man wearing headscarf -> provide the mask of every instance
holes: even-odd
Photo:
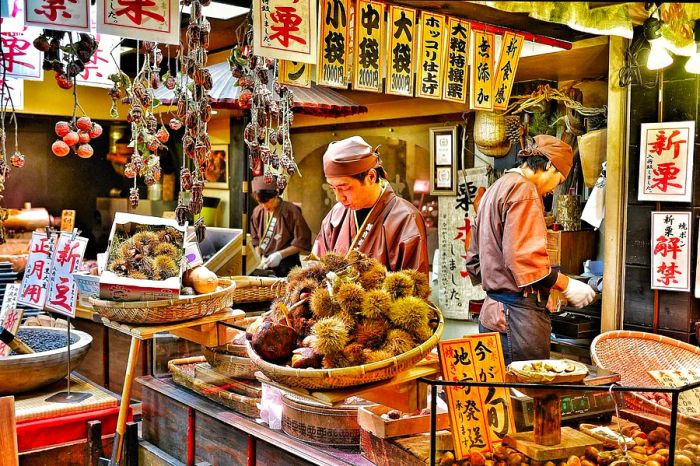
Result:
[[[253,210],[250,223],[251,229],[252,243],[262,260],[260,268],[270,270],[278,277],[285,277],[292,268],[300,265],[299,251],[309,251],[311,246],[311,231],[304,219],[300,208],[294,204],[281,199],[276,184],[266,182],[264,176],[257,176],[252,181],[253,196],[258,204]]]
[[[595,299],[595,291],[588,285],[568,277],[551,267],[546,245],[547,232],[544,217],[543,198],[566,180],[573,163],[573,155],[571,147],[556,137],[542,135],[534,137],[534,143],[518,153],[518,167],[509,170],[490,187],[483,196],[472,230],[472,236],[467,255],[467,270],[473,283],[481,283],[487,295],[480,313],[480,331],[496,331],[501,333],[506,362],[550,358],[551,321],[546,307],[550,289],[560,290],[571,305],[579,309],[589,304]]]
[[[424,273],[428,272],[427,234],[424,220],[415,206],[395,194],[387,180],[377,152],[358,135],[329,144],[323,158],[324,173],[327,181],[334,191],[338,201],[324,219],[312,251],[319,257],[329,251],[344,254],[355,249],[379,260],[391,271],[406,269],[414,269]]]

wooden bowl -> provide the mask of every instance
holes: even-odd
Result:
[[[67,347],[64,347],[44,352],[10,356],[0,358],[0,395],[16,394],[33,390],[55,382],[65,377],[68,373],[68,356]],[[78,341],[70,345],[70,367],[73,371],[82,361],[88,353],[92,340],[90,334],[77,330],[71,330],[72,335],[78,336]],[[67,329],[46,327],[23,327],[22,328],[47,331],[65,334]]]

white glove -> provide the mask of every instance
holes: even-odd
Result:
[[[282,259],[282,257],[280,253],[279,252],[275,252],[271,254],[268,257],[263,259],[263,262],[264,268],[272,268],[277,267],[280,263]]]
[[[563,291],[563,295],[573,307],[578,309],[586,306],[593,302],[596,296],[596,294],[592,287],[584,283],[574,279],[570,279],[567,288]]]

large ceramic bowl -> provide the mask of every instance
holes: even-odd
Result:
[[[67,346],[53,350],[30,354],[17,355],[0,358],[0,395],[15,394],[33,390],[55,382],[65,377],[68,373],[68,355]],[[71,370],[75,370],[88,353],[93,338],[87,333],[77,330],[71,330],[71,334],[78,337],[77,342],[71,344],[70,352]],[[29,330],[41,330],[65,334],[67,329],[32,326],[30,327],[20,327]]]

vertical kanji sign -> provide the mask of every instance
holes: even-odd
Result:
[[[523,35],[512,33],[514,32],[506,32],[502,39],[500,56],[498,66],[496,70],[496,78],[493,92],[494,94],[494,110],[505,110],[508,105],[513,86],[521,52],[524,39]]]
[[[97,33],[105,34],[141,40],[146,40],[169,44],[180,44],[180,23],[179,0],[97,0]]]
[[[32,26],[70,31],[74,31],[89,32],[91,27],[90,8],[90,0],[25,0],[25,25]]]
[[[651,289],[657,289],[675,291],[690,291],[690,263],[691,231],[692,217],[691,212],[652,212],[651,267]]]
[[[464,387],[454,386],[456,387],[446,387],[448,410],[451,422],[455,457],[458,461],[468,455],[471,450],[484,451],[490,450],[491,446],[488,431],[487,417],[481,398],[479,389],[466,386]],[[468,338],[454,340],[444,340],[439,343],[438,350],[441,364],[443,380],[458,382],[474,382],[478,380],[474,360],[474,341]]]
[[[420,36],[420,51],[418,64],[416,96],[421,97],[437,99],[441,99],[443,82],[445,42],[445,31],[446,17],[443,15],[421,11]]]
[[[443,91],[442,99],[459,103],[466,103],[468,74],[470,26],[469,23],[459,18],[449,17],[447,26],[447,42],[445,58],[445,71]]]
[[[88,240],[84,237],[74,236],[67,232],[62,232],[58,238],[52,263],[51,279],[45,308],[75,318],[76,285],[72,274],[78,270],[82,260]]]
[[[483,31],[474,31],[474,42],[472,46],[472,60],[470,104],[471,109],[478,110],[492,110],[494,101],[493,96],[493,85],[495,77],[494,70],[494,46],[495,42],[493,34]]]
[[[385,5],[371,0],[357,0],[355,23],[355,48],[353,52],[354,61],[353,72],[353,88],[357,90],[376,92],[382,92],[382,81],[384,76],[386,59],[384,45],[384,37],[386,29],[385,20]]]
[[[21,315],[23,311],[17,309],[17,303],[20,289],[20,285],[12,283],[6,285],[5,292],[0,310],[0,324],[7,330],[14,334],[16,334],[21,322]],[[0,342],[0,357],[8,356],[12,349],[3,342]]]
[[[346,88],[349,67],[348,58],[350,12],[349,8],[350,2],[346,0],[321,0],[321,30],[316,84],[338,88]]]
[[[693,151],[694,145],[695,121],[683,121],[681,122],[647,123],[641,124],[640,163],[638,200],[645,200],[671,202],[690,202],[692,193]]]
[[[393,5],[389,6],[389,23],[388,27],[389,35],[388,63],[386,93],[396,95],[413,96],[414,61],[413,59],[416,40],[416,10]]]
[[[253,22],[253,43],[256,54],[271,58],[290,60],[310,64],[317,64],[317,17],[315,0],[253,0],[252,4]]]
[[[50,281],[50,269],[52,261],[53,249],[53,238],[48,237],[46,232],[35,231],[32,235],[27,262],[18,300],[18,303],[34,308],[43,309],[45,304]]]
[[[301,87],[310,88],[312,83],[311,74],[312,65],[306,63],[286,60],[279,60],[278,83],[286,85],[292,85]]]
[[[1,93],[2,97],[0,104],[3,108],[12,109],[11,103],[13,105],[15,110],[22,110],[24,107],[24,81],[21,79],[11,78],[7,78],[5,82],[4,88]],[[3,84],[2,78],[0,76],[0,86],[4,85]]]

